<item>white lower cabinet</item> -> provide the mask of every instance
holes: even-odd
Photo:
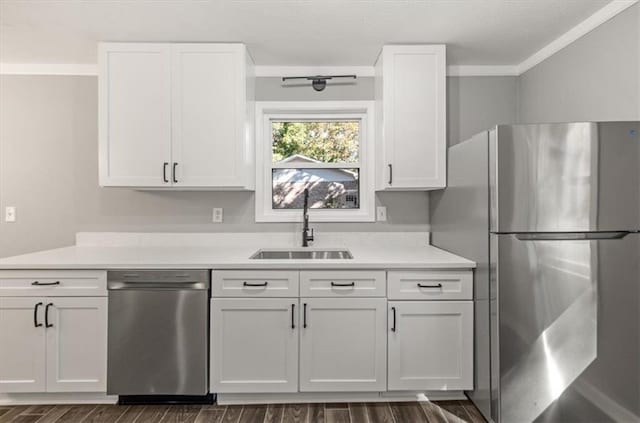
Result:
[[[218,393],[257,393],[298,392],[298,322],[297,313],[298,299],[254,298],[224,298],[211,300],[211,391]]]
[[[388,301],[389,322],[388,343],[388,390],[458,390],[473,389],[473,303],[469,301]]]
[[[386,391],[386,298],[302,298],[300,314],[301,318],[300,337],[300,392]]]
[[[0,297],[0,393],[65,392],[104,392],[106,388],[107,312],[107,299],[103,297]]]
[[[46,392],[102,392],[106,390],[107,361],[107,298],[81,298],[59,297],[47,299],[46,305],[50,307],[48,320],[50,326],[46,330],[47,347],[46,352]]]
[[[33,297],[24,298],[12,297],[0,297],[0,393],[11,393],[44,392],[46,387],[45,364],[46,333],[43,327],[43,313],[45,298]]]

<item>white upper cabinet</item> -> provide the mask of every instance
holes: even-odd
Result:
[[[100,146],[99,150],[100,184],[104,186],[122,186],[155,187],[168,185],[168,180],[163,178],[163,173],[168,175],[171,158],[171,83],[169,46],[164,44],[101,44],[99,56],[100,64],[99,93],[99,130]]]
[[[172,48],[172,141],[173,164],[176,168],[174,184],[193,187],[246,187],[250,182],[247,178],[247,153],[253,151],[245,136],[246,131],[245,122],[253,124],[247,120],[247,104],[253,106],[247,99],[246,54],[245,47],[240,44],[174,44]]]
[[[377,125],[376,132],[377,177],[376,186],[377,190],[430,190],[446,187],[446,50],[444,45],[390,45],[383,47],[375,66],[375,88]]]
[[[176,189],[253,189],[253,105],[254,89],[253,64],[243,44],[167,44],[105,43],[100,45],[100,185],[105,186],[125,186],[142,188],[169,187]]]

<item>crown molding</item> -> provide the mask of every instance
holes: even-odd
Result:
[[[95,64],[50,64],[28,63],[0,63],[0,74],[5,75],[24,75],[79,76],[96,76],[98,73],[98,66]]]
[[[517,66],[507,65],[451,65],[447,67],[447,76],[455,77],[476,76],[518,76],[518,71]]]
[[[640,0],[613,0],[613,1],[597,11],[593,14],[539,50],[517,65],[518,75],[522,74],[553,55],[609,20],[623,11],[637,3]]]

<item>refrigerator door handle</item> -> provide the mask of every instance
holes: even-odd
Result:
[[[609,231],[605,232],[575,232],[553,233],[519,233],[515,234],[516,238],[521,241],[540,241],[579,240],[596,240],[619,239],[623,238],[633,232],[629,231]]]

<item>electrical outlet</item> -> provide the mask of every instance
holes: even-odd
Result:
[[[382,222],[386,222],[387,220],[387,207],[385,206],[378,206],[376,209],[376,220]]]
[[[214,223],[222,223],[223,221],[223,208],[213,208],[213,214],[212,218]]]
[[[16,220],[16,208],[13,206],[7,206],[5,209],[5,221],[8,222],[15,222]]]

